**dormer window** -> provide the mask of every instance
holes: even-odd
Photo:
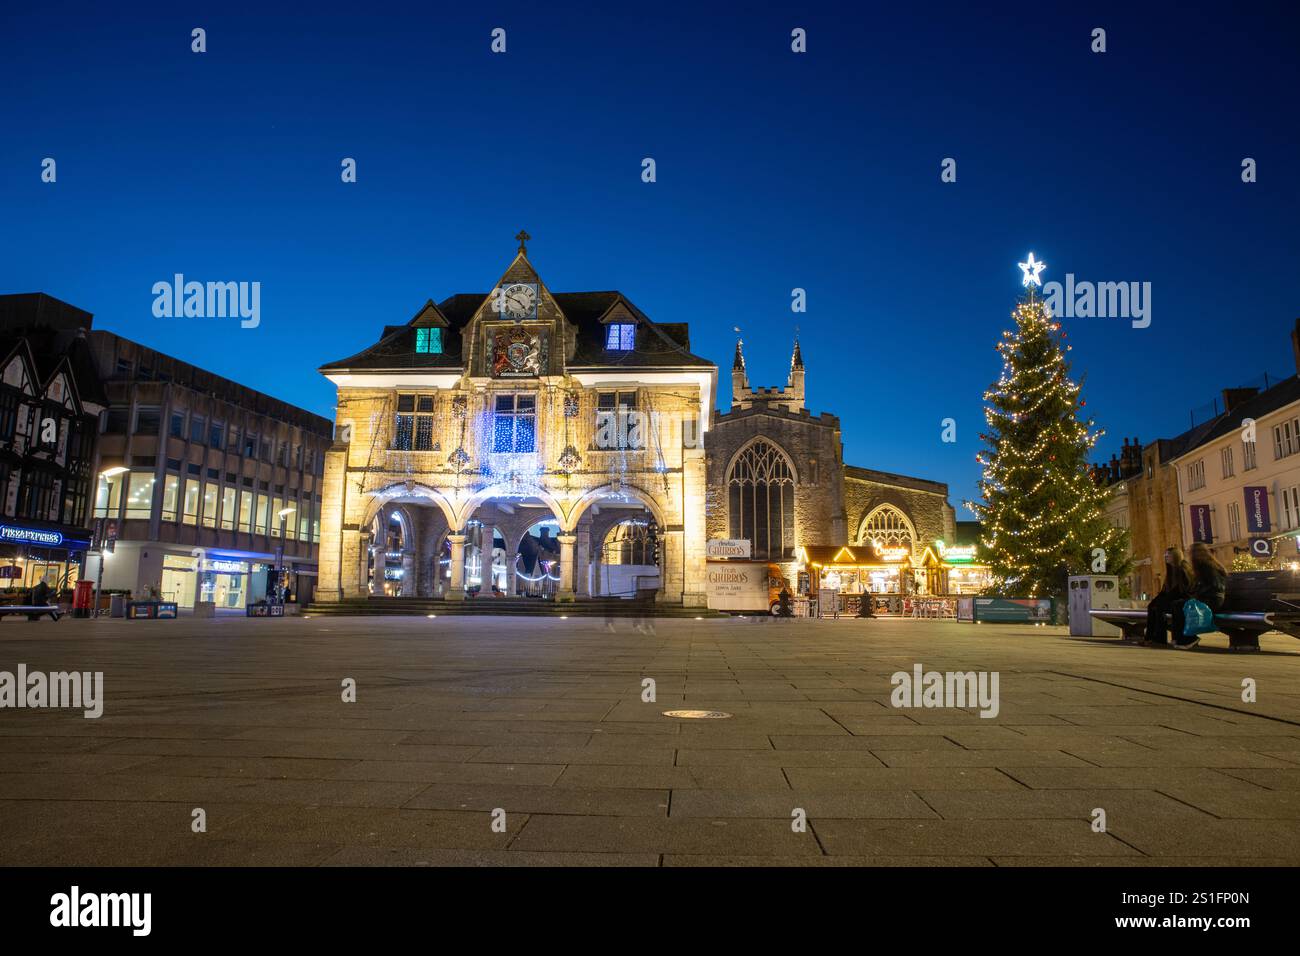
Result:
[[[610,323],[607,328],[606,350],[613,351],[630,351],[634,348],[635,330],[635,323]]]
[[[441,354],[443,350],[442,339],[442,329],[435,327],[416,329],[416,342],[415,349],[416,353]]]

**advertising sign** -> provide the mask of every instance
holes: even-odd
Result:
[[[1271,529],[1268,494],[1267,486],[1245,486],[1244,491],[1246,510],[1246,519],[1247,531],[1251,533],[1268,533]]]
[[[1272,558],[1274,553],[1274,544],[1272,539],[1263,537],[1250,538],[1250,552],[1254,558],[1265,560]]]
[[[762,562],[708,561],[706,571],[706,592],[708,605],[710,609],[729,611],[767,611],[770,607],[768,565]]]
[[[751,555],[751,541],[747,539],[710,539],[706,545],[706,558],[739,558],[748,559]]]
[[[1192,540],[1196,542],[1213,543],[1210,507],[1208,504],[1190,505]]]
[[[976,621],[987,622],[1011,622],[1052,623],[1052,599],[1012,598],[980,598],[974,598],[973,609],[973,616]]]

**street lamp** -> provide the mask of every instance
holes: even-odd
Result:
[[[277,548],[275,568],[275,577],[276,587],[283,595],[282,587],[284,544],[287,517],[296,511],[296,506],[291,505],[281,509],[277,513],[280,519],[279,534],[280,542]]]

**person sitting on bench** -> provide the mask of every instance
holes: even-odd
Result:
[[[1227,572],[1223,565],[1216,559],[1208,545],[1203,542],[1195,542],[1191,550],[1191,562],[1194,578],[1191,596],[1208,606],[1212,613],[1218,613],[1224,605],[1227,583]],[[1173,639],[1176,646],[1183,649],[1194,647],[1199,643],[1199,636],[1184,637],[1181,627],[1175,630]]]
[[[1184,602],[1191,596],[1194,577],[1192,566],[1182,551],[1175,546],[1165,550],[1165,581],[1161,590],[1148,605],[1148,615],[1146,631],[1146,645],[1168,647],[1168,628],[1165,617],[1170,614],[1175,635],[1181,637],[1184,626],[1183,611]]]

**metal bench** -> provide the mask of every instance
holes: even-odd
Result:
[[[1260,649],[1258,639],[1260,634],[1271,630],[1280,629],[1273,619],[1275,615],[1265,612],[1237,612],[1233,613],[1219,613],[1214,616],[1217,629],[1228,636],[1231,651],[1256,651]],[[1117,626],[1121,629],[1124,640],[1128,642],[1140,642],[1145,639],[1147,611],[1138,609],[1095,609],[1088,612],[1095,618]]]
[[[26,614],[31,621],[37,621],[41,616],[48,615],[55,621],[59,620],[63,613],[60,607],[56,605],[5,605],[0,607],[0,617],[11,614]]]
[[[1258,571],[1229,574],[1224,606],[1214,617],[1217,629],[1229,637],[1230,649],[1236,651],[1259,651],[1259,634],[1275,630],[1300,638],[1300,573],[1289,571]],[[1144,640],[1147,612],[1143,609],[1090,610],[1091,616],[1120,627],[1125,641]]]

